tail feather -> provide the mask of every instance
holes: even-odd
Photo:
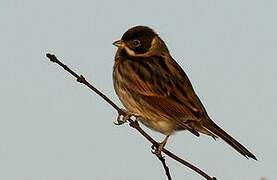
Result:
[[[254,154],[253,154],[248,150],[241,144],[233,138],[217,125],[211,120],[208,120],[203,122],[203,126],[213,133],[221,138],[227,143],[230,145],[241,154],[248,159],[249,157],[255,160],[257,160],[257,159]]]

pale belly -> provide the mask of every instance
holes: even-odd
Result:
[[[120,100],[126,109],[128,111],[133,114],[142,117],[137,119],[150,129],[157,131],[166,135],[172,134],[177,128],[176,127],[176,121],[172,120],[170,120],[170,117],[167,117],[158,112],[158,110],[152,107],[141,99],[140,96],[135,96],[134,94],[130,94],[127,87],[123,86],[126,84],[122,83],[118,83],[121,82],[117,80],[119,80],[123,81],[125,79],[120,76],[114,76],[114,86],[116,93],[118,96]],[[117,69],[114,70],[117,71]]]
[[[137,101],[139,101],[136,97],[136,100],[131,97],[130,95],[123,92],[121,92],[119,96],[119,98],[123,104],[124,106],[129,112],[141,117],[141,118],[136,119],[139,121],[149,128],[155,131],[157,131],[166,135],[172,134],[175,130],[176,128],[176,124],[174,120],[170,120],[169,118],[164,116],[160,114],[155,110],[150,107],[146,104],[142,104]]]
[[[175,130],[175,124],[170,122],[169,120],[161,119],[163,118],[157,119],[153,119],[139,118],[138,120],[144,124],[144,125],[153,130],[161,133],[167,135],[173,134]]]

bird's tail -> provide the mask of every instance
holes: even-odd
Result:
[[[203,126],[210,131],[221,138],[227,143],[230,145],[241,154],[247,158],[249,158],[249,157],[254,159],[257,160],[257,159],[254,154],[253,154],[248,150],[241,144],[233,138],[217,125],[211,120],[210,119],[208,120],[203,122]]]

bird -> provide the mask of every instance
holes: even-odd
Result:
[[[182,68],[172,57],[165,43],[154,30],[147,26],[138,25],[130,28],[122,35],[121,39],[113,43],[117,48],[115,55],[113,70],[113,85],[116,93],[125,108],[126,112],[131,115],[135,115],[141,123],[153,130],[161,133],[166,136],[156,149],[156,153],[160,153],[165,145],[170,135],[178,131],[186,130],[198,137],[201,133],[212,137],[215,139],[219,137],[227,143],[242,155],[247,158],[251,158],[257,160],[256,156],[252,153],[240,143],[227,133],[210,118],[204,106],[195,92],[191,83],[188,77]]]

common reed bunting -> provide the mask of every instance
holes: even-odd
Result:
[[[168,137],[176,131],[187,130],[196,136],[198,136],[202,133],[215,138],[220,137],[246,158],[250,157],[257,160],[255,156],[241,144],[233,138],[212,121],[200,100],[196,94],[188,77],[183,70],[171,56],[167,47],[163,40],[151,28],[144,26],[135,26],[126,31],[123,35],[121,39],[113,43],[118,48],[115,56],[115,60],[113,70],[113,82],[116,93],[129,114],[133,114],[139,117],[138,120],[148,127],[154,130],[162,133],[166,135],[165,139],[161,142],[159,147],[156,149],[156,153],[160,153],[167,141]]]

